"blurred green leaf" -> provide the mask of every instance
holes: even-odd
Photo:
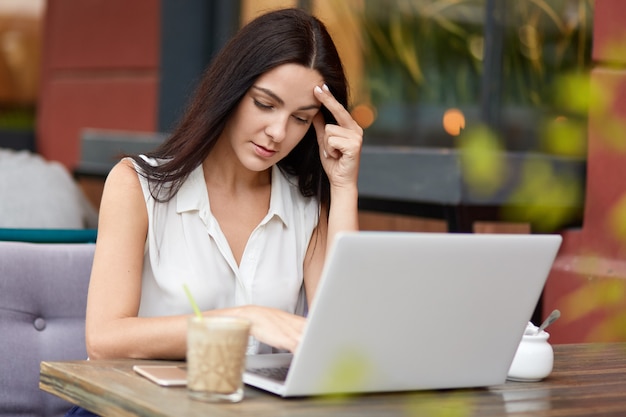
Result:
[[[485,125],[478,125],[468,129],[459,136],[459,148],[461,159],[461,167],[471,192],[478,196],[489,196],[496,192],[501,186],[506,176],[506,169],[502,152],[503,150],[499,140],[495,133]]]
[[[528,158],[523,165],[520,183],[510,196],[509,201],[502,209],[502,215],[505,220],[509,219],[524,220],[533,224],[533,229],[539,232],[557,230],[570,221],[576,214],[577,203],[582,200],[582,187],[577,178],[570,175],[556,173],[548,159]]]
[[[551,119],[545,120],[541,128],[541,135],[543,143],[543,150],[547,153],[561,156],[578,157],[582,157],[586,156],[587,130],[586,132],[587,125],[580,120],[561,116]]]
[[[453,394],[448,396],[439,396],[434,398],[429,396],[414,396],[407,411],[407,417],[468,417],[474,415],[474,404],[470,399],[462,397]]]
[[[590,100],[589,77],[583,74],[565,74],[556,78],[556,104],[564,110],[579,114],[587,114],[589,108]]]

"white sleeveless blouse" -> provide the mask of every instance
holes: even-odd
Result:
[[[272,167],[270,208],[267,214],[250,236],[239,265],[235,261],[228,243],[216,219],[212,214],[201,165],[193,171],[175,196],[170,201],[163,203],[156,202],[150,193],[147,180],[139,175],[147,208],[149,224],[145,251],[139,316],[161,316],[193,313],[182,284],[187,284],[201,311],[251,304],[277,308],[292,313],[304,315],[306,305],[303,286],[303,266],[306,252],[319,216],[319,204],[315,198],[305,198],[300,194],[295,179],[286,177],[277,166]],[[249,353],[268,352],[269,346],[250,345]],[[157,161],[145,159],[153,165]]]

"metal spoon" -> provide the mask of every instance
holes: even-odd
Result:
[[[559,318],[561,314],[559,310],[555,308],[550,314],[541,324],[538,328],[535,334],[536,335],[538,334]]]

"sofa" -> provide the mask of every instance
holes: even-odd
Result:
[[[56,161],[50,161],[35,153],[0,148],[0,212],[0,227],[4,228],[71,229],[96,228],[98,216],[97,212],[71,174],[63,165]]]
[[[41,361],[82,360],[87,358],[84,336],[86,298],[95,245],[90,243],[32,243],[0,240],[0,417],[62,416],[72,405],[39,389],[39,367]]]

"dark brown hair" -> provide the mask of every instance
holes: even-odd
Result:
[[[190,104],[177,127],[167,141],[147,156],[163,160],[158,166],[152,166],[137,156],[133,157],[151,184],[153,196],[162,202],[171,199],[191,172],[200,165],[210,152],[232,113],[259,76],[283,64],[294,63],[319,71],[334,97],[346,108],[348,104],[347,83],[341,62],[335,46],[323,23],[303,10],[293,8],[278,10],[262,15],[240,29],[215,58],[206,71]],[[320,203],[328,207],[330,203],[329,182],[321,164],[315,130],[312,124],[301,141],[278,165],[284,172],[297,176],[299,191],[305,196],[316,196]],[[326,108],[321,107],[326,123],[336,123],[335,119]]]

